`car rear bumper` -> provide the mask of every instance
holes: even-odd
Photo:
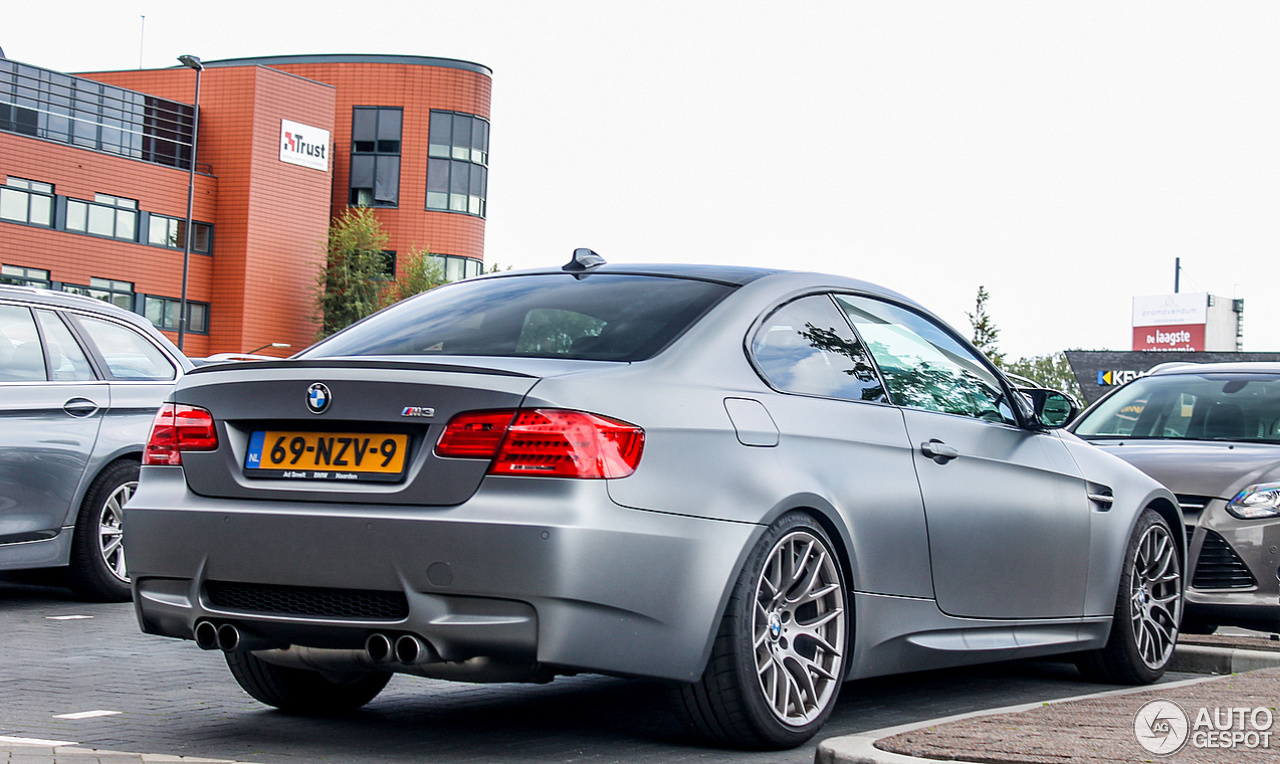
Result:
[[[691,681],[701,674],[728,589],[760,526],[627,509],[610,502],[603,481],[491,477],[469,501],[451,508],[214,499],[189,492],[180,467],[145,467],[139,489],[124,513],[138,621],[145,632],[190,639],[199,620],[232,623],[261,643],[357,651],[371,634],[412,634],[426,640],[445,662],[481,657],[532,661],[555,670],[587,671]]]

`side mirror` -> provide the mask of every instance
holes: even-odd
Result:
[[[1040,388],[1022,389],[1018,390],[1030,400],[1034,414],[1035,423],[1045,429],[1055,429],[1064,427],[1073,420],[1080,410],[1079,406],[1071,396],[1055,390]]]

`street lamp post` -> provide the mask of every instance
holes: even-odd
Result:
[[[187,300],[190,256],[193,233],[193,224],[192,217],[197,155],[199,124],[201,75],[204,68],[199,57],[188,55],[182,55],[177,58],[184,66],[194,69],[196,73],[193,132],[192,137],[185,230],[181,291],[177,346],[182,351],[188,320],[188,305]]]

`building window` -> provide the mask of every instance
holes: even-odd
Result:
[[[434,254],[430,256],[440,264],[441,271],[446,281],[452,282],[481,275],[483,271],[483,263],[477,259],[462,256]]]
[[[54,188],[52,184],[12,177],[8,177],[5,186],[0,189],[0,219],[50,228],[53,224]]]
[[[48,270],[6,264],[0,267],[0,283],[31,286],[45,288],[51,288],[52,284]]]
[[[0,58],[0,130],[59,142],[87,149],[189,170],[195,113],[193,106]]]
[[[95,194],[95,200],[91,202],[74,199],[67,199],[66,229],[94,235],[130,241],[137,241],[137,200],[123,198],[105,194]]]
[[[134,284],[130,282],[104,278],[92,277],[88,286],[63,283],[61,291],[84,295],[110,303],[129,311],[134,312]]]
[[[355,107],[353,110],[349,205],[354,206],[398,207],[402,109],[390,107]]]
[[[185,238],[186,220],[150,213],[148,225],[148,243],[152,245],[182,250],[185,246]],[[207,254],[211,253],[211,226],[205,223],[193,222],[193,234],[191,248],[193,252]]]
[[[143,313],[148,320],[159,328],[178,332],[179,327],[178,318],[181,305],[181,299],[150,295],[144,295]],[[188,318],[187,333],[208,334],[208,326],[209,304],[187,300]]]
[[[442,210],[486,217],[489,123],[480,117],[450,112],[432,111],[430,116],[426,208],[430,210]]]

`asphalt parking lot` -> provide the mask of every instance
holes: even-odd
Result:
[[[818,740],[791,752],[755,753],[709,749],[691,741],[665,705],[664,688],[658,684],[594,676],[562,678],[548,685],[468,685],[398,676],[378,698],[359,713],[345,718],[309,719],[285,715],[254,702],[234,683],[219,654],[200,651],[191,643],[140,634],[130,604],[84,604],[43,576],[26,575],[0,578],[0,736],[76,742],[86,748],[261,762],[424,762],[522,761],[537,762],[812,762]],[[899,725],[953,714],[1090,693],[1105,688],[1081,681],[1072,666],[1046,662],[1027,662],[860,681],[845,686],[839,705],[819,739]]]

